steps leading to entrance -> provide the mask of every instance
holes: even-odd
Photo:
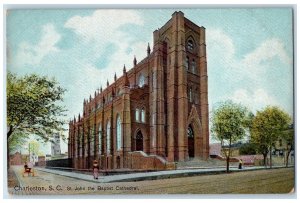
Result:
[[[176,169],[180,169],[195,168],[208,168],[221,167],[225,167],[226,165],[226,161],[224,160],[214,159],[210,158],[206,160],[198,159],[193,159],[188,161],[176,162]],[[235,162],[230,162],[230,166],[236,166],[239,164]]]
[[[168,170],[175,169],[175,164],[167,161],[163,158],[157,155],[149,155],[142,151],[133,151],[135,152],[130,152],[128,153],[129,155],[128,165],[130,169],[150,170]]]

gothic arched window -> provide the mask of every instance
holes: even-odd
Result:
[[[135,111],[135,119],[136,121],[140,121],[140,110],[137,108]]]
[[[141,120],[144,124],[146,122],[146,118],[145,111],[143,108],[141,111]]]
[[[98,147],[99,153],[101,156],[102,152],[102,127],[100,123],[98,130]]]
[[[193,97],[192,92],[192,88],[189,88],[189,101],[192,102],[192,95]]]
[[[193,130],[191,126],[189,126],[188,129],[188,136],[189,138],[193,138],[194,136]]]
[[[116,142],[117,146],[117,150],[120,150],[121,148],[121,130],[122,132],[121,121],[119,114],[117,117],[116,123],[117,129],[116,127],[117,133],[116,131],[117,139],[117,144]]]
[[[111,126],[110,125],[110,121],[108,121],[106,128],[106,136],[107,144],[106,142],[107,146],[106,144],[107,150],[106,149],[108,155],[109,153],[110,155],[111,147],[111,143],[110,130]]]
[[[186,64],[186,69],[189,70],[189,57],[187,55],[186,59],[186,63],[185,66]]]
[[[140,74],[138,81],[138,83],[139,87],[143,87],[145,84],[145,78],[143,74]]]
[[[95,134],[94,127],[93,127],[91,128],[90,129],[90,139],[89,137],[90,144],[89,142],[90,146],[90,154],[93,155],[94,153],[94,149],[95,145],[94,142]]]
[[[79,128],[79,156],[81,157],[83,152],[82,147],[83,143],[82,128]]]
[[[191,65],[191,69],[192,73],[194,73],[195,75],[196,71],[196,64],[194,59],[193,58]]]
[[[191,51],[194,49],[194,44],[192,40],[188,40],[187,45],[188,50]]]

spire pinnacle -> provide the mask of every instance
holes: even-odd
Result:
[[[126,68],[124,63],[123,72],[124,75],[126,72]]]
[[[147,55],[149,56],[151,51],[149,43],[148,42],[147,51]]]
[[[136,66],[137,62],[135,54],[134,56],[133,65]]]

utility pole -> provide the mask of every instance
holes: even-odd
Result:
[[[32,156],[32,161],[34,164],[35,160],[35,151],[34,144],[33,142],[33,147],[32,154],[33,158]]]
[[[29,152],[29,163],[31,158],[30,151],[30,142],[29,144],[29,148],[28,146]]]

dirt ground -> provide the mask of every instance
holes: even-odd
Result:
[[[294,168],[283,168],[279,169],[238,172],[227,174],[209,175],[205,175],[167,179],[157,180],[152,180],[133,182],[107,183],[94,183],[49,173],[39,171],[34,177],[22,177],[19,170],[15,169],[19,180],[22,186],[35,187],[43,187],[41,191],[35,190],[26,190],[20,191],[17,187],[17,191],[10,183],[12,187],[8,189],[11,195],[59,195],[88,194],[92,195],[111,194],[181,194],[270,194],[289,193],[294,188],[295,179]]]
[[[8,182],[8,187],[13,187],[18,184],[18,183],[15,173],[14,175],[14,171],[11,169],[9,169],[8,172],[8,178],[7,176]]]

